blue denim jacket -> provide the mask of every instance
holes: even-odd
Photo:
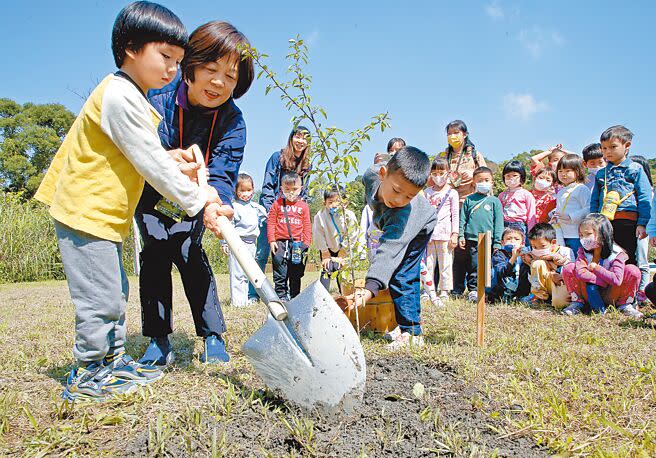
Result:
[[[590,211],[594,213],[600,213],[603,203],[606,176],[608,180],[608,191],[617,191],[622,199],[633,191],[634,192],[618,206],[617,211],[630,211],[638,213],[637,225],[646,226],[650,218],[652,193],[648,178],[642,166],[628,158],[616,166],[611,163],[597,173],[590,203]]]

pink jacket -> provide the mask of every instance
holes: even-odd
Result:
[[[424,192],[427,199],[434,208],[439,209],[437,216],[437,223],[430,240],[446,241],[450,240],[451,234],[459,232],[459,213],[460,213],[458,192],[446,184],[443,189],[438,192],[431,188],[424,189]],[[441,204],[443,199],[446,199],[443,204]]]
[[[590,255],[586,256],[586,252],[581,248],[579,249],[575,265],[574,274],[578,279],[584,282],[598,285],[602,287],[617,286],[621,285],[624,277],[625,266],[628,256],[625,251],[618,246],[614,245],[612,254],[608,258],[601,260],[594,270],[590,270],[588,259]]]
[[[526,223],[529,231],[536,223],[536,204],[535,199],[531,192],[521,187],[513,191],[507,189],[498,196],[502,204],[504,217],[504,222],[521,222]]]

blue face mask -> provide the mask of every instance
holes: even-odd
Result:
[[[329,208],[329,213],[332,215],[336,215],[338,211],[338,208],[336,207],[333,207]]]

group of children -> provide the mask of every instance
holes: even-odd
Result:
[[[535,304],[548,303],[570,315],[589,310],[602,311],[611,303],[624,314],[637,318],[642,316],[634,304],[647,299],[644,292],[649,280],[649,267],[646,254],[648,241],[646,227],[649,220],[653,195],[649,168],[645,160],[628,158],[633,134],[624,126],[614,126],[603,132],[599,143],[584,148],[582,157],[565,151],[560,144],[532,157],[531,172],[534,189],[526,190],[527,172],[522,162],[513,160],[505,164],[501,173],[505,189],[495,198],[492,170],[484,166],[477,167],[471,176],[476,191],[467,196],[460,207],[455,206],[454,183],[449,178],[450,170],[445,160],[438,156],[432,163],[430,180],[424,194],[439,215],[426,256],[423,287],[434,304],[441,305],[452,285],[451,269],[456,241],[467,253],[464,271],[469,300],[477,299],[478,234],[491,231],[494,251],[492,257],[492,286],[486,290],[489,301],[516,300]],[[440,296],[436,295],[433,280],[435,263],[438,267]]]

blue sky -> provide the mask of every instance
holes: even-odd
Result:
[[[656,3],[644,1],[627,3],[590,1],[513,2],[509,1],[439,2],[332,1],[327,3],[271,1],[223,2],[205,0],[162,2],[180,16],[190,31],[208,20],[228,20],[246,34],[255,47],[270,55],[270,66],[284,72],[287,40],[299,33],[310,43],[313,100],[326,108],[330,124],[349,130],[359,127],[375,114],[388,111],[392,118],[392,130],[374,136],[361,155],[361,172],[391,136],[399,136],[430,153],[441,151],[445,144],[444,126],[452,119],[463,119],[468,124],[473,141],[486,157],[498,162],[522,151],[560,143],[577,152],[598,138],[605,128],[622,122],[636,134],[632,153],[656,158],[656,92],[653,85],[656,72],[656,39],[653,35]],[[83,101],[78,94],[86,94],[107,74],[114,70],[110,47],[111,28],[117,12],[128,2],[91,0],[83,1],[24,1],[5,5],[0,20],[0,53],[6,59],[0,77],[0,95],[22,102],[60,102],[77,114]],[[242,168],[252,173],[259,184],[269,155],[284,144],[289,130],[289,116],[276,95],[264,96],[265,81],[259,80],[238,103],[245,115],[249,139]]]

